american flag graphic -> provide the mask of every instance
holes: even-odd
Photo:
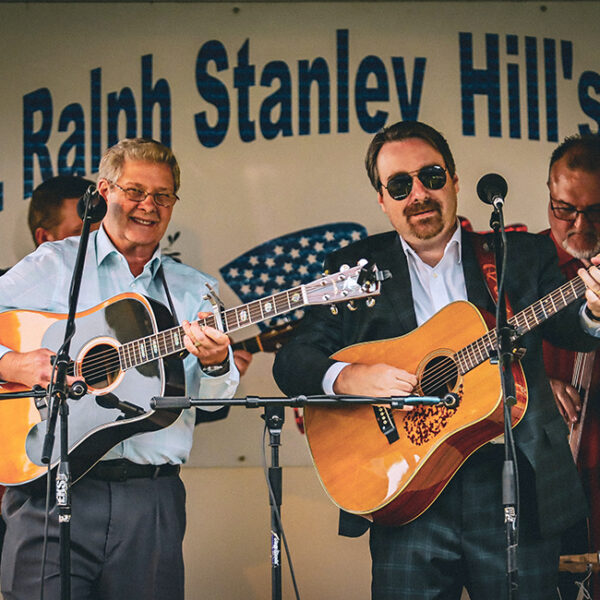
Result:
[[[224,280],[238,296],[244,304],[312,281],[322,276],[323,262],[327,254],[367,236],[366,228],[358,223],[350,222],[337,222],[313,227],[290,233],[265,242],[234,259],[219,269]],[[262,331],[301,318],[304,311],[300,309],[259,325]]]

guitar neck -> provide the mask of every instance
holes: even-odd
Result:
[[[294,288],[236,307],[223,311],[221,315],[222,319],[221,328],[225,333],[230,333],[251,325],[259,323],[296,309],[304,307],[307,303],[304,284]],[[118,348],[122,369],[134,368],[155,360],[167,357],[185,351],[183,340],[185,333],[182,326],[177,326],[122,345]],[[216,315],[211,315],[197,322],[202,326],[218,327]]]
[[[547,320],[576,300],[584,296],[586,287],[581,277],[577,276],[512,317],[507,321],[514,329],[519,338]],[[466,373],[494,355],[497,347],[497,333],[495,329],[489,331],[483,336],[456,353],[455,359],[462,374]]]

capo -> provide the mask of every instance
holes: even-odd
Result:
[[[223,330],[221,314],[225,311],[225,305],[216,292],[214,288],[210,283],[206,282],[205,284],[209,291],[208,293],[204,295],[204,299],[210,301],[213,307],[213,314],[215,318],[215,322],[220,330]]]

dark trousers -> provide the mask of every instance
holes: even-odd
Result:
[[[471,600],[503,600],[507,598],[506,557],[506,538],[502,503],[501,476],[503,457],[503,446],[488,446],[470,457],[435,502],[417,519],[401,527],[384,527],[375,525],[371,526],[370,545],[373,563],[372,596],[373,600],[459,600],[463,586],[468,590]],[[534,475],[524,458],[519,463],[521,478],[520,535],[517,555],[519,600],[549,600],[557,597],[556,591],[559,551],[559,539],[544,539],[539,536],[536,518],[535,498],[531,491]]]
[[[72,487],[71,552],[71,595],[75,600],[184,600],[184,581],[182,544],[185,528],[185,488],[178,475],[154,478],[147,477],[118,482],[97,480],[86,476]],[[14,487],[6,492],[2,508],[7,528],[1,564],[1,587],[4,600],[34,600],[39,598],[45,505],[45,497],[31,494]],[[44,585],[44,600],[60,600],[59,535],[57,509],[51,511]]]

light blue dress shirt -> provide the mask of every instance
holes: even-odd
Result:
[[[120,293],[131,292],[142,294],[169,306],[162,281],[157,272],[161,263],[175,310],[180,321],[196,319],[198,311],[210,311],[212,307],[209,301],[203,299],[207,282],[216,288],[217,280],[161,254],[159,247],[145,266],[142,273],[136,277],[132,275],[125,257],[117,250],[102,227],[90,235],[78,304],[77,313],[86,310]],[[0,311],[18,308],[63,313],[68,313],[69,288],[79,244],[79,237],[72,237],[58,242],[44,243],[34,252],[26,257],[0,278]],[[192,444],[195,416],[195,409],[186,409],[172,425],[159,431],[137,435],[120,443],[106,455],[105,459],[125,458],[143,464],[183,463],[188,459]],[[239,374],[232,361],[229,373],[216,377],[211,377],[203,373],[196,358],[189,354],[184,361],[187,396],[205,398],[232,398],[239,382]],[[0,357],[11,349],[0,345]]]

